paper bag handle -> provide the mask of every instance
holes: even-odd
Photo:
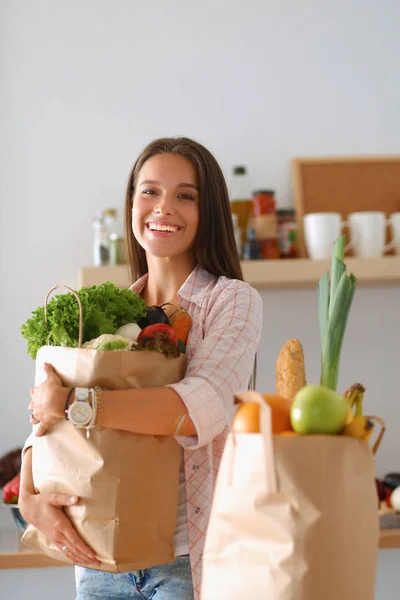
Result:
[[[377,416],[368,416],[366,417],[368,420],[375,421],[379,424],[381,428],[377,438],[372,447],[372,452],[375,456],[379,448],[382,441],[382,439],[386,430],[386,426],[385,421],[381,418]]]
[[[257,402],[260,406],[260,434],[262,435],[264,450],[264,457],[265,475],[268,486],[268,491],[272,493],[278,493],[278,481],[273,441],[271,409],[267,402],[265,402],[262,396],[253,390],[249,390],[235,394],[235,403],[250,402]],[[249,434],[253,436],[258,434]]]
[[[48,291],[45,298],[44,309],[44,315],[45,319],[46,327],[48,326],[47,313],[47,309],[48,299],[51,293],[55,290],[61,288],[66,289],[74,295],[77,300],[79,308],[79,329],[78,344],[78,348],[80,348],[82,344],[83,326],[83,313],[82,304],[79,296],[76,291],[69,287],[65,285],[56,285]]]

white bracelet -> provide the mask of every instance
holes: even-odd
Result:
[[[97,392],[95,388],[90,388],[91,395],[92,417],[89,423],[86,427],[87,430],[92,429],[96,427],[97,413],[97,405],[98,407],[97,398]]]

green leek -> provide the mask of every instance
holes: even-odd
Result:
[[[318,284],[318,305],[321,347],[321,371],[320,384],[336,391],[338,381],[340,357],[343,340],[357,280],[353,274],[347,275],[344,260],[344,252],[346,239],[344,235],[335,241],[332,258],[330,282],[328,272],[324,273]]]

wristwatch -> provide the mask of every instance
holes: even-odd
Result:
[[[75,395],[74,400],[69,407],[67,412],[68,418],[73,425],[77,427],[84,427],[88,425],[91,421],[93,414],[93,410],[91,405],[89,401],[89,389],[77,387],[75,390]]]

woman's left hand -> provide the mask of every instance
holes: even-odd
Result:
[[[50,364],[44,363],[45,380],[38,386],[30,390],[31,401],[28,407],[31,413],[30,421],[32,425],[37,425],[35,432],[35,436],[42,436],[51,426],[64,417],[64,407],[68,392],[68,389],[62,386],[61,380],[55,372]]]

